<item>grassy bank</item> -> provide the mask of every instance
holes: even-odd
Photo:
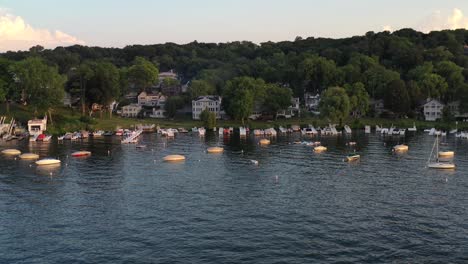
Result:
[[[184,116],[173,119],[150,119],[122,118],[117,116],[109,117],[109,115],[104,113],[93,117],[82,117],[79,111],[68,108],[60,108],[54,110],[52,116],[52,122],[48,127],[48,132],[54,134],[61,134],[68,131],[75,131],[83,129],[92,130],[102,129],[103,130],[114,130],[119,127],[122,128],[131,128],[139,124],[154,124],[163,127],[168,127],[177,128],[182,127],[188,129],[196,126],[198,127],[203,125],[201,121],[192,120],[189,116]],[[361,129],[366,125],[371,125],[374,129],[375,125],[380,125],[386,127],[394,126],[404,128],[412,127],[414,122],[419,129],[437,127],[435,128],[448,130],[455,128],[455,122],[446,123],[442,122],[431,122],[409,119],[394,119],[364,118],[356,119],[350,118],[342,123],[347,124],[354,129]],[[249,120],[244,124],[253,129],[257,128],[280,127],[278,126],[288,127],[292,125],[306,126],[309,124],[322,127],[329,124],[328,120],[310,116],[307,115],[299,118],[285,119],[281,119],[269,121],[257,121]],[[0,107],[0,116],[14,117],[18,121],[26,126],[28,120],[37,117],[42,118],[45,113],[35,111],[26,106],[16,105],[11,105],[8,114],[4,103]],[[231,120],[218,120],[217,127],[237,127],[242,126],[242,122]],[[462,129],[468,130],[468,123],[462,122],[457,126]]]

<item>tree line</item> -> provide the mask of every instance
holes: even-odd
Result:
[[[460,99],[462,111],[468,110],[468,86],[466,82],[468,75],[468,57],[466,51],[468,31],[463,29],[435,31],[426,34],[410,29],[402,29],[391,33],[386,31],[377,33],[369,32],[362,36],[339,39],[297,37],[294,41],[270,42],[255,44],[251,42],[211,43],[194,42],[183,45],[171,43],[152,45],[133,45],[121,49],[79,46],[61,47],[50,50],[37,46],[27,51],[2,53],[0,63],[0,100],[24,100],[38,108],[53,108],[63,90],[81,95],[83,107],[92,103],[106,104],[121,97],[129,91],[147,89],[156,81],[158,72],[173,69],[178,73],[183,83],[190,81],[189,93],[183,98],[174,98],[170,105],[178,107],[177,101],[187,101],[200,95],[213,94],[223,95],[224,109],[234,118],[242,120],[259,104],[267,111],[274,112],[287,104],[285,98],[291,94],[302,98],[306,92],[328,96],[323,101],[321,110],[330,117],[339,118],[340,113],[324,106],[339,104],[344,116],[351,115],[357,116],[369,114],[369,99],[379,99],[384,101],[385,107],[397,115],[418,116],[417,107],[428,98],[438,99],[446,103]]]

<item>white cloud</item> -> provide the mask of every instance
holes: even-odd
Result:
[[[452,29],[468,28],[468,17],[466,17],[460,9],[454,8],[451,14],[445,15],[440,11],[435,11],[429,16],[424,19],[417,25],[416,29],[417,29],[423,32],[428,32],[436,30]]]
[[[17,50],[28,50],[31,46],[40,45],[49,48],[53,48],[57,46],[67,46],[77,44],[84,44],[84,41],[58,30],[52,31],[47,29],[35,28],[26,22],[22,17],[13,15],[7,9],[0,9],[0,51],[4,52],[10,50],[16,51]]]

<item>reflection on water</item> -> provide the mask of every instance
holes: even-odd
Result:
[[[358,262],[374,263],[393,262],[413,263],[430,262],[462,262],[468,258],[467,236],[468,141],[448,138],[446,148],[454,151],[457,170],[439,171],[425,168],[435,138],[423,134],[411,135],[403,138],[357,133],[351,136],[329,137],[305,137],[295,134],[279,137],[266,146],[259,146],[259,137],[220,137],[211,133],[204,138],[189,134],[180,134],[174,139],[162,138],[154,134],[143,135],[140,143],[148,147],[139,149],[134,145],[121,145],[118,138],[104,138],[62,143],[0,142],[0,149],[12,148],[62,160],[61,166],[35,166],[35,162],[0,156],[0,263],[30,262],[157,263],[223,263],[228,262],[273,263]],[[319,141],[328,148],[326,152],[315,153],[312,146],[294,143],[298,141]],[[181,163],[163,163],[163,157],[172,154],[184,155],[188,159]],[[73,159],[71,153],[79,150],[90,150],[93,156]],[[408,153],[395,153],[392,146],[404,143],[410,146]],[[343,162],[345,156],[356,152],[362,156],[359,162]],[[213,146],[224,147],[222,154],[208,154],[206,149]],[[259,161],[257,166],[251,160]]]

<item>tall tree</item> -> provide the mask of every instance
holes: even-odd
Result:
[[[223,95],[224,100],[223,101],[224,108],[229,115],[237,120],[241,120],[243,124],[246,118],[252,113],[253,109],[255,103],[263,104],[266,94],[266,86],[265,82],[261,79],[256,79],[249,77],[237,77],[232,80],[227,82]]]
[[[410,100],[408,92],[405,83],[401,80],[395,80],[390,83],[385,95],[384,102],[386,108],[391,110],[396,113],[401,114],[405,114],[409,112],[410,106]]]
[[[306,91],[321,93],[326,87],[338,84],[337,81],[338,72],[336,67],[335,62],[316,55],[305,59],[299,66],[299,73],[302,79],[305,86]]]
[[[214,95],[216,94],[216,90],[214,85],[213,85],[207,81],[203,80],[192,80],[189,87],[189,92],[192,99],[194,99],[200,96],[207,95]]]
[[[341,124],[345,118],[349,117],[350,108],[351,110],[349,98],[344,88],[338,87],[330,87],[322,93],[321,100],[319,105],[320,113],[322,116],[327,118],[334,122],[338,121]]]
[[[146,59],[142,57],[136,57],[134,61],[132,66],[128,69],[128,74],[130,82],[134,84],[138,89],[143,90],[147,89],[147,88],[156,83],[158,79],[159,71],[157,67],[153,63]]]
[[[88,89],[86,90],[87,100],[90,103],[96,103],[104,107],[109,107],[111,103],[119,98],[120,94],[120,75],[119,71],[112,63],[105,61],[97,61],[95,65],[94,73],[92,77],[88,83]],[[109,115],[112,116],[112,109],[109,109]]]
[[[264,107],[276,117],[278,111],[285,109],[291,106],[292,90],[286,87],[281,87],[275,84],[268,84],[266,88],[266,97],[264,103]]]
[[[16,89],[21,90],[22,98],[24,102],[33,106],[38,110],[45,110],[49,112],[50,119],[52,123],[51,113],[54,107],[61,104],[64,94],[64,85],[66,81],[66,77],[58,73],[57,67],[47,65],[41,58],[35,57],[31,57],[16,63],[11,66],[11,71],[13,72],[15,81],[14,85]]]
[[[351,85],[349,84],[345,85],[345,89],[349,97],[350,103],[351,112],[354,117],[358,117],[361,116],[366,115],[367,112],[369,108],[369,104],[370,100],[369,95],[367,92],[363,83],[358,82]]]

